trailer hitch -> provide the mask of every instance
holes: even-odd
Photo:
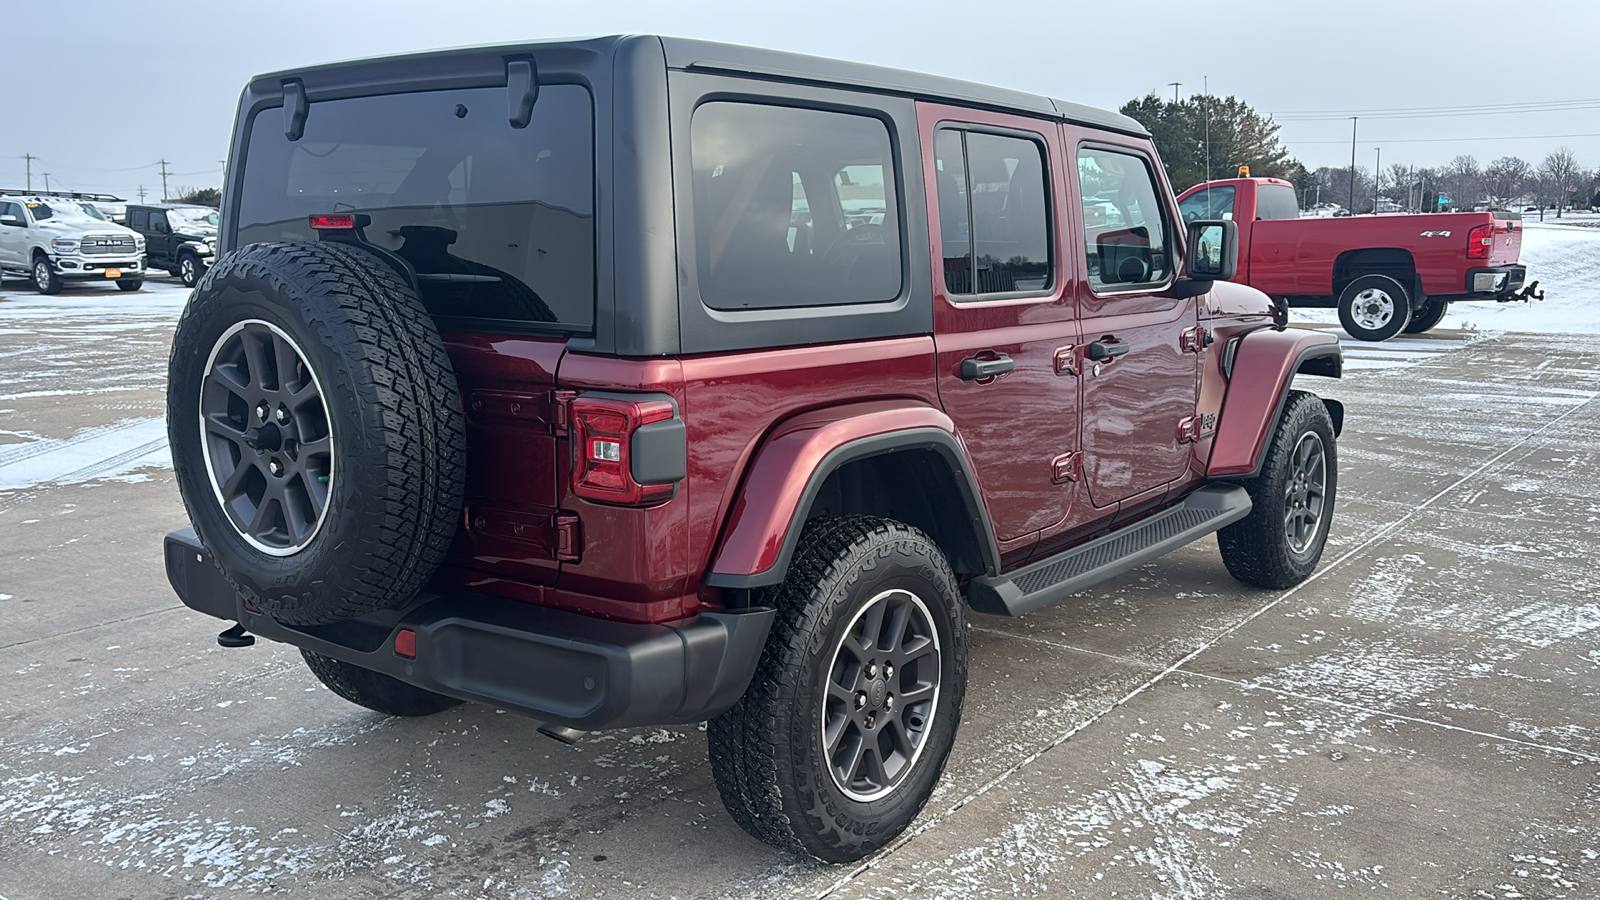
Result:
[[[1545,292],[1538,289],[1539,281],[1535,280],[1520,291],[1503,298],[1497,298],[1497,302],[1501,303],[1539,301],[1544,300]]]

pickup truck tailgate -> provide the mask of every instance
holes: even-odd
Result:
[[[1519,220],[1495,218],[1494,243],[1490,253],[1490,264],[1494,266],[1511,265],[1519,261],[1523,232],[1523,223]]]

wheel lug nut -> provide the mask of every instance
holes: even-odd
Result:
[[[877,675],[877,667],[875,663],[870,663],[866,666],[865,675],[869,678],[875,678]]]
[[[867,699],[865,692],[858,692],[856,696],[855,703],[857,709],[861,709],[866,705]]]
[[[260,402],[256,408],[256,412],[257,416],[260,420],[265,421],[268,415],[269,409],[268,405],[264,402]]]
[[[894,705],[894,696],[891,694],[887,694],[884,701],[884,706],[886,710],[892,710]]]
[[[269,471],[275,476],[281,476],[283,473],[283,467],[280,461],[273,459],[268,462]]]
[[[885,678],[891,678],[893,675],[893,668],[892,664],[885,663],[883,673]]]
[[[290,417],[287,409],[280,406],[276,412],[276,419],[279,424],[287,423]]]

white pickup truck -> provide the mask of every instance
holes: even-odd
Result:
[[[114,281],[123,292],[141,289],[145,272],[145,239],[132,230],[108,221],[92,204],[72,199],[22,193],[0,193],[0,275],[27,277],[42,294],[57,294],[66,280]]]

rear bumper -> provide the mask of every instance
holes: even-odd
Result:
[[[723,713],[740,698],[753,674],[775,613],[770,607],[706,612],[660,625],[616,622],[475,593],[424,592],[406,607],[332,625],[286,626],[242,604],[190,527],[166,535],[165,560],[169,581],[186,606],[218,618],[237,621],[249,632],[335,658],[441,694],[509,709],[538,719],[585,730],[698,722]],[[400,657],[394,650],[396,633],[408,629],[415,633],[415,658]]]
[[[1507,298],[1521,290],[1526,280],[1527,268],[1522,264],[1468,269],[1465,286],[1468,296],[1458,299],[1477,300],[1502,299]]]

